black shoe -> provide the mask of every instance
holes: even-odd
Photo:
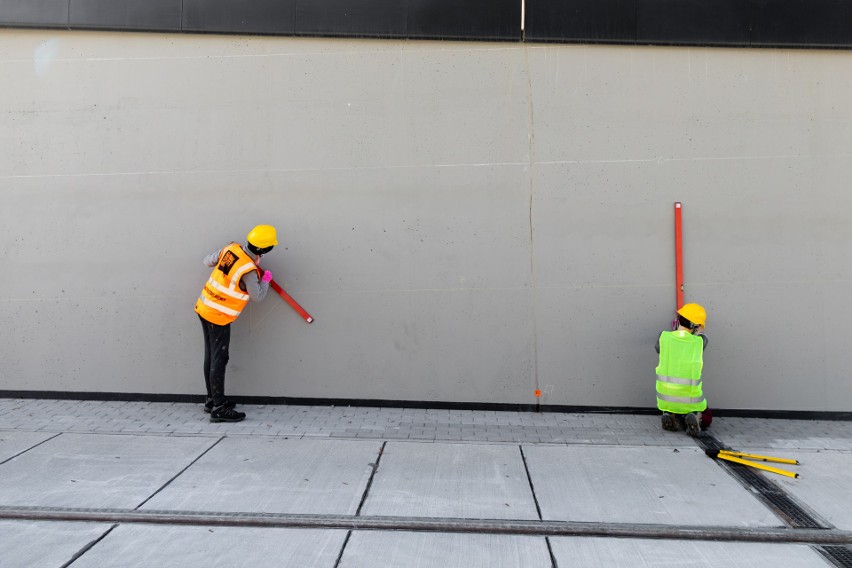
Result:
[[[686,415],[685,417],[685,421],[687,433],[691,436],[695,437],[700,435],[701,431],[700,420],[700,413],[693,412]]]
[[[205,403],[204,408],[204,413],[211,413],[213,408],[213,404],[212,399],[208,398]],[[234,401],[228,400],[226,399],[223,404],[227,408],[234,408],[236,404]]]
[[[680,430],[678,421],[676,417],[670,413],[664,412],[661,418],[661,424],[663,429],[667,431],[672,431],[674,432]]]
[[[210,417],[210,422],[238,422],[243,420],[247,417],[245,413],[236,411],[232,408],[229,408],[223,404],[212,409]]]

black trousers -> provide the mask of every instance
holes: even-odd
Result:
[[[204,338],[204,375],[208,399],[211,399],[214,407],[223,403],[225,399],[224,393],[225,371],[229,358],[230,324],[222,326],[208,322],[199,316],[201,322]]]

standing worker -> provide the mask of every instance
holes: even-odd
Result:
[[[262,271],[256,264],[261,256],[271,251],[278,243],[275,227],[268,225],[257,225],[247,236],[247,250],[237,243],[233,242],[204,258],[203,263],[209,267],[215,267],[196,302],[195,309],[200,318],[205,342],[204,361],[204,373],[207,395],[204,411],[210,412],[210,422],[238,422],[246,418],[246,414],[235,410],[235,404],[224,397],[225,370],[229,359],[230,323],[236,320],[249,300],[258,302],[264,299],[273,276],[270,271]]]
[[[702,332],[706,322],[706,312],[702,305],[691,303],[685,305],[677,311],[676,328],[672,331],[661,332],[655,347],[659,355],[659,363],[656,369],[657,378],[656,383],[657,401],[658,409],[663,412],[661,420],[662,428],[669,431],[676,431],[683,427],[690,436],[697,436],[712,420],[702,388],[703,352],[709,340]]]

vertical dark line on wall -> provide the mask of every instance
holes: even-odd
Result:
[[[522,47],[524,54],[525,70],[527,81],[528,116],[529,158],[530,193],[529,200],[529,219],[530,291],[532,326],[533,356],[532,368],[535,395],[539,393],[540,389],[538,371],[538,334],[536,292],[535,253],[535,220],[534,216],[535,208],[535,143],[532,86],[531,73],[529,59],[529,48]],[[540,411],[541,396],[535,396],[536,411]]]

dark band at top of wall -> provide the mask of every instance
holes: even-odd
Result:
[[[397,38],[402,39],[454,39],[488,41],[681,45],[689,46],[852,48],[852,3],[848,0],[525,0],[525,13],[521,14],[521,0],[99,0],[0,0],[0,26],[128,31],[254,34],[296,36]]]
[[[295,36],[356,37],[585,43],[693,45],[751,47],[813,47],[852,48],[852,3],[847,0],[527,0],[522,18],[520,0],[250,0],[0,0],[0,26],[105,30],[251,34]],[[525,31],[521,31],[521,19],[525,19]]]
[[[852,3],[847,0],[526,0],[526,21],[525,40],[541,42],[609,43],[757,47],[809,47],[852,48],[852,26],[848,25],[852,16]]]
[[[111,30],[282,35],[291,36],[369,37],[411,39],[451,39],[513,41],[521,41],[521,0],[183,0],[0,0],[0,26]]]

